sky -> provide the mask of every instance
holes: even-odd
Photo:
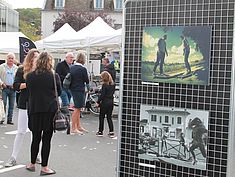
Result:
[[[45,0],[3,0],[9,4],[11,4],[14,9],[21,8],[42,8],[44,1]]]

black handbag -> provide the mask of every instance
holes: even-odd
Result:
[[[53,126],[54,132],[58,131],[62,131],[67,130],[67,134],[70,134],[70,114],[68,108],[67,109],[64,107],[60,108],[60,104],[59,104],[57,88],[55,76],[54,74],[54,82],[55,92],[57,104],[57,110],[53,119]]]

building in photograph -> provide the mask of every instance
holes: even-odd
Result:
[[[122,7],[123,1],[121,0],[45,0],[42,10],[41,16],[42,16],[41,20],[42,38],[44,38],[52,34],[53,32],[53,23],[61,12],[66,11],[64,10],[81,11],[94,12],[94,13],[102,11],[105,13],[109,14],[111,18],[115,20],[114,25],[115,29],[117,29],[121,28],[123,15],[122,17]]]
[[[149,109],[145,111],[148,113],[148,117],[145,118],[147,119],[142,119],[142,122],[140,128],[140,132],[144,133],[146,132],[150,133],[151,136],[157,138],[161,137],[163,132],[163,128],[169,130],[169,138],[172,139],[179,139],[180,132],[181,133],[186,133],[187,122],[187,117],[190,113],[186,110],[174,110],[173,108],[170,110],[166,110],[154,108],[153,109]]]
[[[4,0],[0,0],[0,32],[18,32],[19,30],[19,13],[15,10],[14,10],[12,6],[5,1]]]

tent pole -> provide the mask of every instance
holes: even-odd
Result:
[[[86,48],[87,56],[87,69],[89,69],[88,71],[90,79],[90,82],[93,82],[93,77],[91,72],[90,69],[90,46]]]

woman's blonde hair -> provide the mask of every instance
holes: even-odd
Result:
[[[23,77],[26,78],[27,74],[31,72],[32,70],[35,57],[35,53],[38,53],[39,55],[39,51],[36,49],[34,48],[30,50],[26,56],[23,63],[23,70],[24,74]]]
[[[83,53],[79,53],[76,58],[76,62],[78,63],[82,63],[80,64],[84,65],[86,61],[86,57]]]
[[[53,70],[54,60],[52,56],[46,51],[42,52],[41,52],[38,57],[36,64],[36,70],[35,68],[36,73],[46,72],[50,71],[48,72],[52,72]]]
[[[103,84],[110,85],[114,85],[114,82],[111,76],[107,71],[103,71],[101,74],[101,77],[100,75]]]

